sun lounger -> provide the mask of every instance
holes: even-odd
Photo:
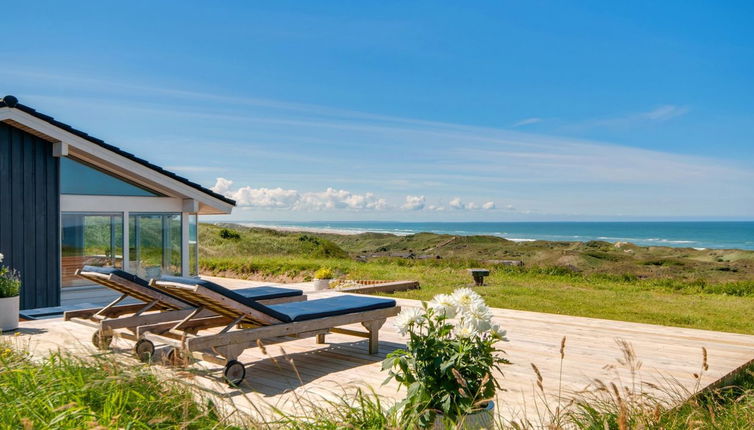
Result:
[[[192,313],[195,308],[192,304],[170,294],[151,287],[146,280],[124,271],[110,267],[86,266],[76,271],[76,275],[107,287],[121,294],[119,297],[104,307],[73,310],[64,313],[64,320],[71,321],[91,326],[97,329],[92,338],[93,345],[101,349],[107,349],[115,336],[136,340],[136,326],[173,321],[179,321]],[[272,287],[255,287],[237,291],[249,300],[258,300],[270,304],[307,300],[301,290]],[[142,303],[123,305],[118,304],[130,297],[140,300]],[[209,311],[204,311],[201,316],[206,317],[217,316]]]
[[[325,343],[325,334],[333,332],[361,337],[369,339],[369,354],[378,353],[379,340],[378,333],[386,319],[397,314],[400,310],[393,299],[348,295],[344,295],[301,302],[267,305],[245,299],[233,291],[208,281],[194,280],[188,283],[167,278],[151,281],[150,285],[194,305],[196,310],[180,322],[155,324],[136,328],[140,339],[136,349],[140,358],[149,358],[154,352],[154,341],[172,346],[167,357],[176,364],[187,364],[189,357],[224,365],[224,377],[230,384],[235,385],[243,380],[246,372],[243,364],[237,361],[240,354],[246,349],[257,345],[258,340],[287,336],[300,337],[317,336],[317,343]],[[340,327],[351,324],[361,324],[367,332]],[[207,318],[200,315],[205,309],[221,316]],[[199,330],[221,327],[219,331],[198,335]]]

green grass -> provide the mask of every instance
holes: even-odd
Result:
[[[301,399],[301,413],[293,415],[279,411],[265,422],[256,421],[231,408],[236,426],[232,426],[217,413],[211,402],[198,395],[198,391],[181,382],[161,379],[142,365],[129,365],[110,355],[76,358],[59,353],[31,359],[24,347],[0,340],[0,429],[270,429],[325,430],[357,429],[372,430],[401,428],[400,412],[373,393],[360,390],[323,404],[316,405],[309,400]],[[610,397],[606,400],[597,401],[585,394],[572,406],[561,412],[559,422],[565,426],[572,424],[579,429],[621,429],[619,423],[624,420],[630,428],[678,430],[692,428],[749,429],[754,421],[754,373],[748,370],[727,386],[691,399],[672,409],[659,407],[651,397],[637,397],[626,405]],[[516,428],[498,422],[496,429],[539,428],[553,418],[543,414],[543,422]]]
[[[485,287],[477,289],[493,307],[754,334],[754,280],[754,252],[738,250],[697,250],[626,245],[619,247],[603,242],[575,243],[539,242],[521,245],[492,237],[459,237],[425,234],[402,237],[380,234],[367,234],[354,236],[312,235],[343,251],[316,254],[303,250],[295,240],[304,233],[282,233],[261,229],[241,229],[241,238],[234,243],[205,243],[202,249],[201,270],[206,273],[263,279],[308,280],[319,267],[331,267],[341,279],[410,279],[420,281],[422,289],[397,293],[393,296],[425,300],[471,283],[467,268],[480,266],[493,269]],[[729,386],[697,397],[672,410],[657,408],[631,410],[628,417],[617,401],[597,402],[586,399],[565,419],[582,429],[619,429],[621,421],[651,429],[719,428],[749,429],[754,421],[754,375],[748,370]],[[339,428],[340,421],[323,420],[296,422],[293,428]],[[371,406],[369,422],[381,422],[396,417]],[[525,267],[513,267],[491,263],[491,259],[518,259],[525,262]],[[392,253],[407,253],[442,257],[423,260],[389,257]],[[218,226],[202,226],[202,236],[214,240]],[[259,246],[247,246],[246,241]]]
[[[57,353],[40,360],[32,360],[22,348],[14,347],[0,340],[0,429],[171,429],[175,428],[194,429],[228,429],[235,428],[222,423],[209,405],[197,403],[192,391],[182,384],[162,381],[144,368],[123,366],[112,358],[79,359]]]
[[[466,268],[482,266],[493,270],[480,292],[491,306],[512,309],[754,334],[754,319],[742,316],[754,314],[754,252],[737,250],[697,250],[677,248],[622,246],[596,241],[583,243],[547,242],[514,243],[501,238],[488,236],[452,236],[427,233],[405,236],[370,233],[358,235],[345,235],[280,232],[267,229],[202,224],[200,228],[201,270],[205,273],[260,279],[284,281],[310,280],[317,268],[331,267],[338,277],[351,279],[420,280],[421,290],[398,293],[394,296],[426,300],[434,296],[472,283]],[[493,263],[489,259],[517,259],[526,263],[522,268]],[[398,253],[440,257],[425,259],[390,257]],[[235,230],[240,236],[235,239],[222,239],[222,229]]]
[[[279,232],[267,229],[243,227],[231,224],[221,225],[201,224],[200,229],[200,242],[202,257],[274,256],[321,258],[380,258],[403,254],[457,261],[475,261],[485,265],[491,260],[519,260],[529,267],[555,267],[581,273],[634,277],[640,279],[669,279],[712,284],[731,282],[754,282],[754,251],[732,250],[696,250],[687,248],[641,247],[629,244],[616,245],[606,242],[555,242],[541,241],[518,243],[491,236],[456,236],[425,233],[403,236],[373,233],[349,235]],[[224,229],[239,233],[238,239],[224,239],[221,234]]]
[[[514,268],[507,266],[494,267],[485,287],[478,289],[489,305],[494,307],[666,325],[754,334],[754,319],[742,316],[754,314],[754,296],[751,282],[737,282],[707,285],[694,281],[645,279],[597,274],[570,273],[560,268]],[[260,256],[251,258],[237,257],[204,258],[200,261],[203,273],[217,273],[242,277],[280,277],[284,279],[309,279],[319,267],[331,267],[338,276],[353,279],[408,279],[420,281],[421,289],[396,293],[396,297],[428,300],[438,293],[447,293],[458,287],[470,284],[471,278],[465,269],[474,266],[474,262],[438,260],[423,261],[386,258],[366,263],[337,258],[273,257]]]

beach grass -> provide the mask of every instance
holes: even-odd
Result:
[[[154,373],[150,367],[121,360],[111,353],[78,358],[59,352],[43,357],[31,357],[23,344],[5,339],[0,340],[0,429],[270,429],[322,430],[361,429],[368,430],[414,428],[412,422],[400,419],[400,410],[371,391],[359,390],[343,395],[338,399],[323,402],[301,399],[300,412],[293,415],[279,410],[263,420],[254,419],[228,405],[221,405],[223,398],[212,398],[184,381],[173,379],[164,373]],[[558,410],[541,409],[540,417],[533,422],[496,422],[496,429],[572,428],[581,429],[622,429],[633,428],[678,430],[693,428],[748,429],[754,420],[754,372],[747,370],[726,386],[699,395],[672,407],[642,392],[629,392],[626,387],[580,393],[568,407]],[[672,391],[678,387],[667,386],[666,390]],[[567,350],[561,357],[567,357]]]
[[[625,278],[598,274],[576,274],[554,268],[520,268],[502,266],[493,268],[483,287],[476,289],[492,307],[703,329],[754,334],[754,320],[743,316],[754,314],[754,294],[752,284],[744,281],[707,285],[692,281]],[[352,279],[419,280],[421,289],[394,293],[395,297],[428,300],[438,293],[447,293],[458,287],[471,285],[472,280],[466,269],[475,262],[455,261],[424,261],[397,259],[383,259],[364,263],[349,259],[263,256],[202,258],[201,263],[202,273],[256,279],[309,279],[319,267],[332,267],[340,277]]]
[[[223,423],[210,403],[202,403],[185,384],[163,381],[143,366],[127,366],[112,356],[78,358],[62,353],[54,353],[41,359],[31,357],[24,346],[0,340],[0,429],[186,429],[220,429],[227,430],[240,428]]]

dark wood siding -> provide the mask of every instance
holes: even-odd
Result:
[[[14,127],[0,122],[0,251],[5,257],[5,264],[20,271],[22,279],[21,308],[26,309],[60,305],[59,194],[59,160],[52,156],[52,144]]]

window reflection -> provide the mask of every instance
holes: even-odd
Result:
[[[85,265],[117,267],[122,269],[123,257],[123,215],[112,214],[61,213],[61,252],[62,286],[67,287],[88,285],[92,282],[75,276],[75,271]]]
[[[129,219],[129,246],[130,272],[146,279],[156,278],[162,275],[181,275],[181,214],[130,214]]]
[[[158,196],[160,195],[99,170],[94,167],[87,164],[70,158],[65,157],[60,159],[60,194],[97,195],[134,196]]]

